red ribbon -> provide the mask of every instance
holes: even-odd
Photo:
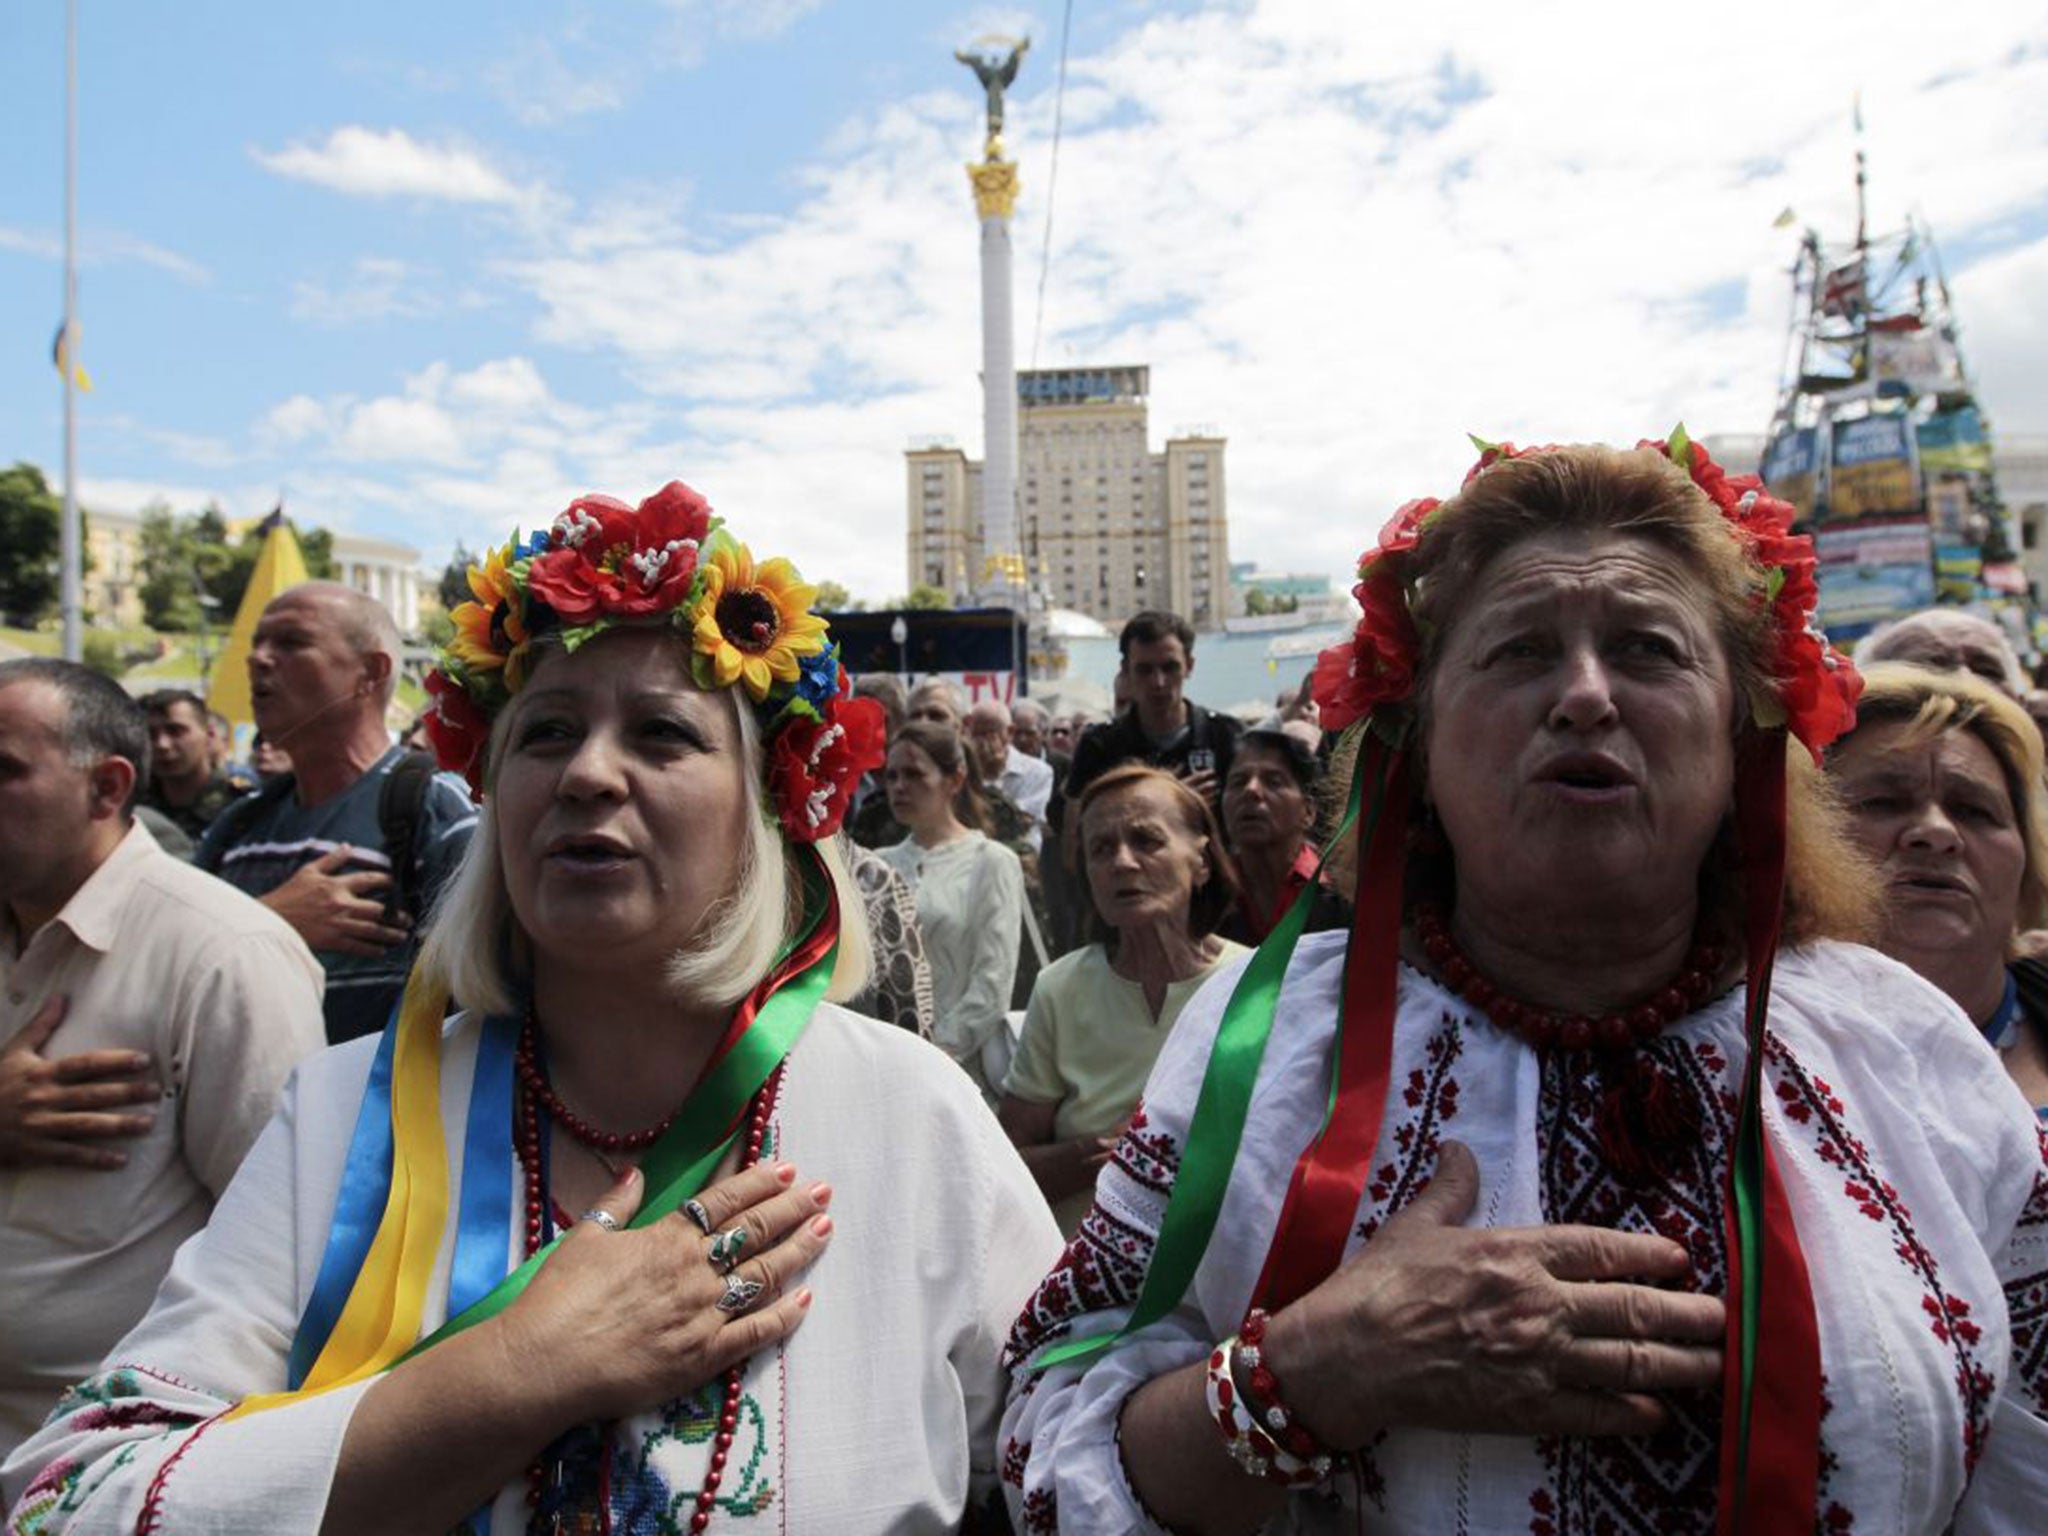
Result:
[[[1757,1295],[1752,1309],[1745,1287],[1744,1241],[1739,1216],[1740,1147],[1732,1142],[1725,1202],[1728,1272],[1721,1463],[1717,1531],[1724,1536],[1812,1536],[1818,1483],[1821,1374],[1818,1334],[1809,1277],[1778,1165],[1761,1123],[1762,1069],[1772,963],[1780,936],[1786,852],[1786,734],[1777,729],[1746,734],[1738,748],[1736,795],[1738,844],[1743,862],[1748,995],[1748,1053],[1735,1136],[1755,1135],[1758,1178],[1746,1195],[1760,1207]],[[1745,1322],[1753,1314],[1755,1334],[1745,1337]],[[1745,1381],[1745,1345],[1753,1365]],[[1746,1402],[1749,1432],[1741,1431]]]
[[[1360,818],[1356,897],[1345,962],[1342,1011],[1332,1096],[1324,1125],[1297,1162],[1255,1295],[1255,1305],[1275,1311],[1306,1293],[1340,1266],[1369,1174],[1383,1116],[1392,1065],[1407,832],[1414,777],[1407,752],[1369,734],[1356,771],[1362,782],[1373,785],[1371,814]]]

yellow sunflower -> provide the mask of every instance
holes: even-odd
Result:
[[[702,567],[706,582],[695,613],[694,649],[708,660],[716,686],[725,687],[739,678],[757,703],[766,696],[775,682],[791,683],[798,677],[800,658],[818,653],[825,645],[826,621],[807,611],[816,598],[816,587],[804,583],[789,560],[777,557],[756,565],[745,544],[722,540],[705,553]]]
[[[515,549],[510,543],[490,553],[482,566],[472,566],[466,574],[476,600],[459,604],[449,615],[455,630],[448,651],[471,672],[485,672],[505,668],[507,688],[516,690],[523,678],[527,632],[523,617],[524,604],[509,566]]]

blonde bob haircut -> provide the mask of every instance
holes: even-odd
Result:
[[[2044,750],[2040,729],[2019,703],[1972,672],[1935,670],[1904,662],[1878,662],[1864,671],[1865,690],[1857,706],[1858,731],[1841,738],[1830,752],[1831,758],[1849,749],[1864,726],[1896,722],[1906,726],[1895,745],[1901,748],[1920,747],[1947,733],[1961,730],[1977,738],[1997,760],[2026,853],[2014,923],[2016,933],[2048,926],[2048,785],[2044,785]]]
[[[697,934],[667,962],[667,981],[678,1003],[710,1007],[735,1006],[766,975],[783,946],[797,936],[802,918],[801,852],[787,841],[768,811],[763,791],[764,751],[753,712],[742,704],[737,687],[720,690],[738,725],[746,805],[734,891],[709,909]],[[486,795],[466,853],[432,913],[418,963],[425,980],[443,985],[463,1008],[501,1017],[519,1010],[532,966],[532,945],[514,913],[505,879],[490,788],[519,702],[516,697],[494,720],[483,769]],[[864,903],[855,886],[837,836],[815,845],[834,887],[839,917],[838,957],[825,998],[840,1003],[858,995],[866,986],[872,961]]]
[[[1412,611],[1422,640],[1415,689],[1416,743],[1427,744],[1435,670],[1450,634],[1485,593],[1484,576],[1499,558],[1526,540],[1559,533],[1628,536],[1657,546],[1690,578],[1698,608],[1720,641],[1736,699],[1727,740],[1731,756],[1772,685],[1770,616],[1758,599],[1760,579],[1714,504],[1681,468],[1656,451],[1581,444],[1498,462],[1435,511],[1414,552]],[[1792,946],[1822,937],[1867,942],[1877,931],[1880,913],[1869,862],[1854,843],[1838,801],[1802,746],[1788,740],[1787,826],[1782,941]],[[1725,939],[1740,943],[1741,891],[1731,808],[1699,874],[1702,912]],[[1450,900],[1455,890],[1454,863],[1419,796],[1408,857],[1410,897]],[[1329,786],[1339,815],[1350,785],[1351,761],[1335,762]],[[1341,864],[1333,873],[1347,882],[1353,877]]]

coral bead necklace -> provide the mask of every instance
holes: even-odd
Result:
[[[525,1198],[524,1254],[531,1258],[552,1236],[554,1210],[549,1195],[547,1136],[550,1122],[562,1125],[574,1139],[603,1155],[604,1150],[637,1151],[653,1143],[675,1116],[649,1131],[622,1134],[596,1132],[563,1109],[547,1082],[531,1020],[521,1038],[517,1062],[523,1091],[519,1096],[516,1147],[523,1175]],[[730,1366],[723,1374],[720,1406],[705,1476],[695,1499],[688,1527],[691,1536],[701,1536],[709,1524],[738,1425],[745,1363]],[[754,1096],[749,1110],[739,1167],[746,1169],[758,1163],[783,1074],[779,1065]],[[600,1430],[598,1530],[610,1536],[609,1491],[612,1450],[610,1433]],[[548,1482],[548,1458],[545,1452],[529,1468],[527,1503],[536,1520],[545,1518],[540,1508]],[[560,1529],[565,1511],[557,1510],[553,1522]]]

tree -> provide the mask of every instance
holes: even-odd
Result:
[[[812,607],[814,611],[826,613],[859,611],[862,605],[855,601],[845,586],[835,581],[827,580],[816,583],[817,595]]]
[[[199,629],[203,610],[197,599],[203,589],[197,576],[192,537],[168,506],[158,501],[143,508],[141,520],[141,565],[145,575],[140,590],[145,623],[153,629],[184,632]]]
[[[1298,611],[1299,598],[1291,594],[1273,594],[1260,587],[1252,587],[1247,592],[1245,602],[1245,613],[1253,617],[1286,614]]]
[[[473,600],[473,594],[468,581],[468,570],[476,558],[463,543],[458,542],[450,559],[439,578],[438,589],[439,601],[444,612],[451,613],[461,603]]]
[[[0,618],[29,627],[48,615],[59,599],[59,569],[62,506],[59,498],[51,492],[40,469],[23,461],[0,473]]]
[[[911,611],[945,610],[951,608],[951,601],[942,589],[927,583],[914,585],[900,606]]]
[[[231,539],[224,514],[216,504],[182,518],[160,503],[144,510],[142,536],[143,565],[148,573],[141,590],[146,622],[155,629],[190,632],[208,624],[228,624],[238,609],[268,535],[260,523],[247,527],[238,539]],[[337,568],[332,556],[332,535],[328,530],[313,527],[301,533],[294,527],[309,577],[333,580]]]

